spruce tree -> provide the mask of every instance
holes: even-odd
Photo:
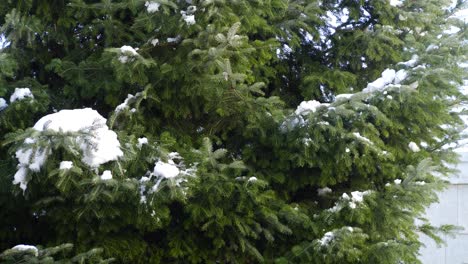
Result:
[[[425,233],[440,243],[439,232],[451,232],[452,226],[433,227],[423,216],[425,207],[438,200],[436,191],[442,190],[457,158],[454,149],[461,137],[464,96],[458,89],[467,73],[460,62],[466,61],[466,24],[450,16],[463,6],[462,0],[449,8],[450,1],[430,0],[399,1],[293,0],[5,0],[0,3],[0,32],[7,39],[0,53],[0,121],[2,139],[0,162],[0,260],[7,262],[53,263],[114,261],[126,263],[418,263],[419,233]],[[20,244],[37,245],[41,250],[26,246],[17,251]]]

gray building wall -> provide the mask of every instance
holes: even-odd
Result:
[[[421,237],[421,241],[427,246],[421,249],[421,261],[425,264],[468,264],[468,153],[461,153],[461,162],[456,168],[460,171],[450,178],[451,185],[443,192],[439,194],[439,203],[433,205],[426,210],[427,217],[433,225],[451,224],[463,227],[465,229],[458,232],[456,237],[445,236],[446,245],[438,246],[429,238],[423,235]]]

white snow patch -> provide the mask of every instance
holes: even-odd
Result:
[[[128,108],[129,101],[133,99],[135,96],[131,94],[128,94],[126,100],[125,98],[124,102],[117,106],[115,109],[116,112],[119,112],[123,110]]]
[[[443,33],[451,35],[451,34],[455,34],[459,32],[461,29],[458,27],[451,25],[453,26],[449,26],[451,27],[443,31]]]
[[[415,152],[419,152],[420,150],[419,146],[414,142],[410,142],[408,146],[409,147],[411,151]]]
[[[350,99],[354,94],[339,94],[340,95],[336,95],[335,99],[336,97],[337,100],[342,98],[346,99]]]
[[[87,135],[75,137],[75,142],[79,145],[82,152],[82,161],[92,168],[96,168],[100,165],[113,160],[116,160],[123,155],[116,133],[110,130],[106,124],[106,119],[101,116],[98,112],[89,108],[84,109],[64,110],[44,116],[35,124],[33,128],[38,131],[52,130],[58,132],[83,132]],[[15,184],[19,183],[21,188],[25,191],[27,183],[26,177],[28,169],[35,172],[39,171],[47,159],[51,151],[49,147],[39,147],[33,152],[33,146],[27,148],[21,148],[16,151],[16,156],[19,162],[18,169],[13,182]],[[24,141],[26,145],[34,144],[36,140],[28,138]],[[54,143],[52,138],[50,144]]]
[[[367,87],[362,91],[365,92],[371,92],[384,89],[386,85],[391,84],[394,80],[396,76],[396,74],[395,70],[391,69],[387,69],[382,72],[381,77],[370,83],[368,83]]]
[[[195,19],[195,15],[192,13],[196,11],[196,7],[194,6],[190,6],[187,11],[180,11],[181,15],[182,15],[182,19],[186,22],[187,25],[194,25],[196,23]]]
[[[395,70],[391,69],[385,69],[382,73],[381,75],[385,83],[388,84],[392,83],[394,81],[396,74]]]
[[[250,177],[248,180],[248,182],[254,182],[258,180],[256,177]]]
[[[419,56],[417,55],[413,55],[411,59],[405,62],[400,62],[396,65],[403,65],[407,67],[414,67],[418,61],[419,60]]]
[[[434,44],[430,44],[426,49],[426,53],[427,52],[434,50],[439,49],[439,46]]]
[[[323,196],[329,193],[332,193],[332,189],[328,187],[323,187],[325,188],[321,188],[317,189],[317,192],[319,196]]]
[[[358,139],[367,143],[372,144],[374,143],[367,138],[363,136],[361,136],[359,132],[354,132],[353,135]]]
[[[139,55],[136,50],[137,50],[130,46],[126,45],[125,45],[120,48],[120,51],[122,55],[118,58],[121,63],[125,63],[133,59],[133,57],[137,56]]]
[[[298,115],[306,115],[311,112],[315,112],[316,111],[318,107],[322,105],[321,103],[315,100],[311,100],[309,101],[304,101],[300,103],[300,104],[295,111],[295,114]]]
[[[179,41],[180,40],[180,36],[178,36],[171,38],[172,37],[167,38],[167,42],[170,43],[174,43]]]
[[[407,78],[408,74],[406,70],[402,69],[398,71],[397,71],[395,75],[394,83],[396,84],[400,84],[401,82]]]
[[[395,7],[399,7],[399,6],[403,5],[403,0],[390,0],[390,5]]]
[[[15,173],[13,182],[11,183],[16,184],[20,184],[20,188],[24,191],[26,190],[28,180],[26,179],[28,171],[27,167],[23,166],[19,166],[18,171]]]
[[[7,104],[5,99],[0,97],[0,111],[4,109],[9,105]]]
[[[18,245],[17,245],[10,249],[13,249],[11,250],[26,251],[30,251],[34,252],[34,255],[37,256],[38,256],[38,250],[35,246],[20,244]]]
[[[159,11],[160,3],[155,2],[151,1],[146,1],[145,4],[148,13],[153,13]]]
[[[335,236],[333,232],[326,232],[323,237],[319,240],[320,245],[322,246],[326,246],[333,240]]]
[[[357,206],[357,204],[359,204],[363,202],[365,196],[371,193],[371,192],[372,191],[368,190],[363,192],[359,191],[355,191],[351,192],[351,197],[345,193],[343,193],[342,198],[349,201],[349,204],[348,204],[351,209],[355,209]]]
[[[127,45],[125,45],[120,48],[121,53],[130,55],[135,56],[139,55],[138,54],[136,50],[132,47]]]
[[[155,163],[154,171],[154,175],[159,176],[165,178],[173,178],[179,175],[180,171],[178,167],[176,166],[172,160],[168,160],[168,162],[167,163],[160,160]]]
[[[60,164],[59,169],[62,170],[68,170],[72,168],[73,166],[73,162],[71,161],[62,161]]]
[[[152,39],[151,42],[152,45],[155,46],[159,43],[159,39],[155,38],[156,39]]]
[[[10,103],[12,103],[18,100],[22,100],[26,98],[31,98],[33,99],[34,97],[30,89],[28,88],[15,88],[15,90],[13,94],[11,95],[10,99]]]
[[[143,145],[148,144],[148,139],[145,137],[141,137],[143,138],[138,138],[138,142],[137,147],[141,148]]]
[[[15,154],[20,164],[20,166],[28,167],[31,171],[38,172],[42,166],[45,162],[47,158],[49,150],[48,148],[44,149],[37,149],[34,154],[34,157],[33,155],[33,151],[30,147],[30,149],[22,149],[22,148],[17,150]],[[27,143],[28,139],[26,139],[24,143],[29,144],[31,143]],[[31,161],[31,159],[32,155],[33,157]]]
[[[90,108],[84,108],[86,109],[63,110],[43,117],[34,125],[34,129],[39,131],[50,130],[68,132],[77,132],[82,131],[89,132],[92,136],[90,143],[83,142],[83,138],[77,138],[78,141],[83,152],[83,162],[94,168],[109,161],[115,160],[124,155],[120,148],[120,144],[114,131],[110,130],[106,124],[106,119],[101,116],[98,112]]]
[[[351,192],[351,200],[354,202],[360,203],[363,202],[364,196],[369,195],[371,191],[367,190],[369,191],[360,192],[362,191],[357,191]]]
[[[108,180],[112,179],[112,174],[110,170],[105,170],[100,177],[101,180]]]

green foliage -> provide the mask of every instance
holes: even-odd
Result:
[[[441,243],[440,233],[452,233],[453,226],[434,227],[423,217],[425,208],[437,200],[436,192],[446,186],[443,178],[453,172],[450,165],[458,161],[454,149],[464,127],[458,107],[467,101],[458,89],[467,73],[458,63],[467,59],[466,25],[449,16],[458,9],[444,9],[445,1],[406,1],[399,7],[391,6],[388,1],[242,0],[115,0],[36,0],[20,1],[0,1],[0,32],[8,41],[0,52],[0,96],[9,105],[0,110],[0,239],[1,261],[8,263],[93,263],[114,261],[123,263],[417,263],[420,232]],[[65,109],[79,109],[91,107],[108,119],[108,127],[117,133],[123,155],[97,167],[90,167],[83,160],[83,144],[91,145],[95,135],[90,128],[69,132],[46,129],[42,131],[31,128],[40,117]],[[26,189],[22,190],[13,181],[17,176],[19,155],[30,150],[32,156],[46,152],[47,159],[36,169],[25,168]],[[385,69],[401,70],[406,76],[397,82],[373,89],[368,84],[379,78]],[[11,102],[7,99],[19,88],[29,88],[35,97]],[[11,250],[13,246],[26,243],[40,246],[38,252]],[[452,25],[462,28],[456,35],[443,32]],[[60,168],[62,160],[73,162],[71,169]],[[106,170],[112,174],[112,179],[100,178]]]
[[[44,264],[73,263],[81,263],[79,264],[88,263],[111,263],[113,259],[104,259],[99,255],[103,254],[101,249],[93,249],[79,254],[75,256],[70,256],[70,252],[73,247],[73,244],[63,244],[58,246],[49,248],[39,249],[35,248],[21,249],[16,249],[14,248],[6,250],[0,254],[0,261],[5,264],[16,263],[40,263]]]

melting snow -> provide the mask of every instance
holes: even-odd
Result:
[[[18,100],[22,100],[26,98],[34,98],[34,97],[30,89],[28,88],[15,88],[15,90],[13,94],[11,95],[10,99],[10,103],[12,103]]]

